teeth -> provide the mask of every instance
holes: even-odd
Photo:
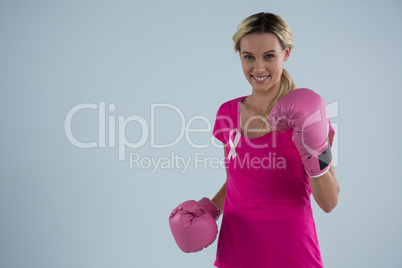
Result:
[[[253,76],[256,80],[261,81],[265,80],[268,76],[264,77],[257,77]]]

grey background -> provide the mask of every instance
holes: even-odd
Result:
[[[153,173],[151,168],[130,168],[128,157],[131,152],[152,159],[174,155],[194,160],[195,152],[207,157],[222,157],[222,149],[212,145],[206,122],[197,120],[191,125],[208,131],[190,134],[192,142],[210,145],[206,148],[195,148],[184,137],[176,144],[167,148],[151,148],[150,133],[143,147],[126,149],[126,160],[118,160],[118,148],[106,144],[105,148],[82,149],[72,145],[66,137],[64,124],[67,113],[76,105],[84,103],[115,105],[115,111],[106,110],[106,119],[112,117],[117,121],[137,114],[151,127],[151,104],[168,103],[180,109],[187,122],[196,115],[208,118],[211,125],[220,103],[250,93],[250,87],[243,75],[238,57],[234,52],[231,38],[239,22],[247,16],[262,11],[277,13],[292,26],[295,48],[286,65],[298,87],[309,87],[323,96],[328,103],[334,103],[332,121],[336,127],[336,173],[341,189],[338,206],[329,215],[322,212],[312,200],[321,250],[325,267],[402,267],[400,244],[402,237],[400,155],[400,109],[401,91],[400,76],[402,57],[400,53],[402,17],[402,1],[199,1],[0,1],[0,82],[1,94],[0,117],[1,122],[0,201],[0,267],[212,267],[216,250],[216,242],[204,251],[194,254],[183,254],[176,245],[168,227],[168,217],[172,209],[182,201],[213,196],[225,181],[225,173],[222,168],[191,166],[184,172],[179,167],[161,168]],[[156,143],[169,143],[179,137],[182,126],[177,112],[167,108],[156,110],[154,129]],[[98,110],[85,109],[73,116],[72,131],[76,138],[85,142],[98,141]],[[140,140],[143,130],[138,122],[127,123],[124,136],[133,143]],[[118,141],[118,128],[114,132]]]

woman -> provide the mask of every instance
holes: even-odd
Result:
[[[204,198],[199,201],[186,201],[173,211],[169,219],[172,232],[178,245],[183,251],[192,252],[200,250],[213,242],[217,232],[215,222],[221,213],[224,212],[219,236],[217,255],[215,266],[220,268],[249,267],[323,267],[311,206],[310,198],[311,192],[318,204],[327,214],[337,205],[339,186],[335,178],[330,149],[334,133],[327,116],[325,103],[319,95],[308,89],[296,89],[290,76],[282,65],[289,59],[293,45],[290,26],[278,16],[270,13],[259,13],[246,18],[239,26],[237,33],[233,36],[235,50],[239,53],[244,74],[252,88],[251,94],[226,102],[219,108],[214,128],[213,135],[224,144],[227,181],[213,199]]]

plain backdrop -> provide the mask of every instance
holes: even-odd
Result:
[[[308,87],[320,94],[330,105],[331,121],[336,128],[336,174],[341,189],[338,205],[329,215],[321,211],[312,197],[312,202],[324,264],[326,268],[346,267],[402,267],[400,244],[402,240],[400,153],[400,116],[402,56],[401,52],[402,1],[394,1],[77,1],[1,1],[0,6],[0,120],[1,124],[0,199],[0,268],[129,267],[213,267],[216,251],[216,243],[199,253],[185,254],[178,249],[170,232],[168,218],[172,209],[185,200],[213,197],[225,181],[225,171],[216,162],[224,152],[210,136],[216,110],[227,100],[250,94],[250,87],[243,75],[238,55],[233,51],[232,36],[241,20],[250,15],[262,11],[275,13],[283,17],[292,27],[295,46],[286,67],[298,87]],[[183,160],[189,163],[185,169]]]

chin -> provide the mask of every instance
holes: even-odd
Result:
[[[252,85],[254,90],[263,92],[265,91],[269,91],[272,87],[273,86],[268,84],[266,85],[262,84],[254,85],[256,84]]]

